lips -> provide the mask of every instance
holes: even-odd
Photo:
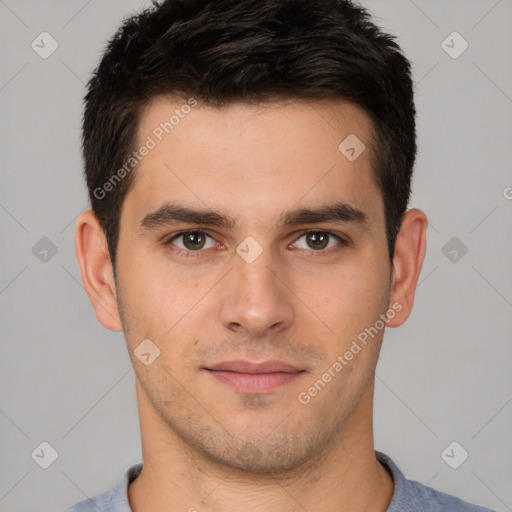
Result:
[[[242,393],[268,393],[292,382],[301,376],[305,371],[287,363],[275,360],[256,363],[248,361],[239,360],[222,362],[209,368],[205,368],[215,379]]]
[[[299,372],[300,370],[294,366],[280,361],[267,361],[259,363],[254,363],[247,361],[237,360],[235,361],[228,361],[220,363],[207,369],[218,371],[228,371],[240,373],[251,374],[273,373],[275,372],[290,373]]]

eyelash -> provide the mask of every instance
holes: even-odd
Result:
[[[336,250],[340,246],[348,246],[350,242],[331,232],[322,230],[310,229],[309,230],[303,231],[297,238],[294,243],[304,236],[310,233],[321,234],[325,234],[338,240],[339,244],[332,248],[315,251],[312,249],[307,252],[311,252],[315,255],[308,256],[314,258],[323,256],[331,253],[332,250]],[[173,235],[164,242],[164,246],[172,245],[172,241],[185,235],[192,233],[204,234],[213,239],[213,237],[203,230],[199,229],[188,229],[190,230],[185,230]],[[173,251],[186,257],[195,258],[201,257],[200,253],[205,251],[200,249],[196,251],[186,250],[178,248],[174,248]]]

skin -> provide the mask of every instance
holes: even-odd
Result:
[[[394,303],[402,307],[386,325],[394,328],[404,323],[410,313],[426,247],[427,218],[421,210],[409,209],[404,216],[391,265],[388,259],[383,201],[372,172],[371,121],[361,109],[349,103],[323,100],[230,105],[219,109],[198,104],[140,163],[122,208],[115,283],[104,233],[91,210],[83,213],[77,221],[76,250],[84,286],[93,304],[98,321],[111,330],[123,330],[135,372],[144,464],[142,474],[128,487],[130,506],[135,512],[216,511],[386,511],[393,493],[393,480],[375,457],[373,441],[373,406],[374,374],[385,329],[380,330],[307,405],[298,400],[337,360],[364,329],[372,326]],[[204,367],[235,358],[258,362],[277,358],[304,370],[295,380],[268,393],[239,392],[213,377]],[[170,199],[190,207],[218,209],[238,220],[230,229],[179,222],[150,231],[140,230],[141,219]],[[277,226],[280,213],[300,207],[316,207],[340,200],[364,211],[370,219],[366,228],[356,223],[325,222],[288,227]],[[160,97],[152,100],[141,119],[138,129],[139,145],[184,102]],[[352,163],[337,148],[348,134],[355,134],[368,148]],[[143,339],[151,339],[161,354],[147,367],[133,353]],[[263,252],[250,264],[235,251],[248,235],[257,240]],[[351,241],[344,246],[334,237],[320,250],[303,234],[306,229],[332,233]],[[190,228],[201,228],[210,238],[189,244],[184,236],[165,244],[173,235]],[[195,253],[187,258],[179,250]]]

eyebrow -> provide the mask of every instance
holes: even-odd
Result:
[[[150,231],[177,223],[198,224],[227,229],[234,229],[238,220],[223,212],[209,209],[199,209],[187,207],[176,203],[166,203],[157,210],[144,216],[140,224],[141,232]],[[326,222],[341,224],[353,224],[368,228],[370,224],[369,216],[363,211],[344,202],[338,202],[314,208],[301,208],[281,213],[276,222],[276,227],[285,227]]]

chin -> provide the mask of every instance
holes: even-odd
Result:
[[[296,437],[293,441],[288,437],[283,436],[278,439],[261,438],[257,440],[239,439],[235,441],[231,438],[225,437],[221,440],[217,439],[214,444],[208,443],[195,447],[206,458],[215,464],[219,464],[251,474],[283,475],[291,471],[295,471],[309,461],[317,448],[317,444],[312,442],[301,435]]]

